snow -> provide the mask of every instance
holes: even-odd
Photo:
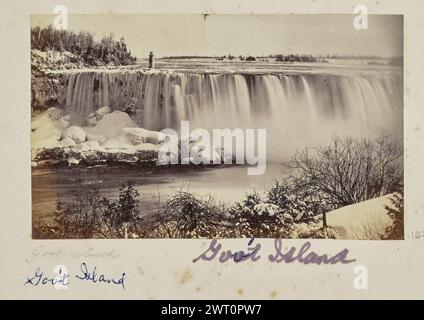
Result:
[[[66,138],[60,140],[60,143],[59,141],[58,146],[62,147],[66,147],[73,146],[77,145],[77,142],[71,138],[70,137],[66,137]]]
[[[271,217],[279,213],[280,209],[277,205],[266,203],[259,203],[254,206],[254,212],[258,212],[256,213],[260,216],[264,214],[269,216]]]
[[[385,206],[391,204],[390,200],[391,194],[380,197],[337,209],[326,214],[327,220],[327,225],[333,227],[337,233],[339,239],[355,239],[362,240],[379,239],[385,232],[385,228],[391,225],[392,221],[386,212]]]
[[[111,113],[111,111],[110,107],[106,106],[104,106],[100,108],[95,112],[96,117],[97,115],[97,120],[100,120],[105,115],[109,113]]]
[[[66,128],[70,123],[62,118],[63,114],[62,110],[55,108],[50,108],[42,114],[38,116],[32,121],[31,126],[31,141],[33,149],[42,148],[52,148],[57,146],[61,136],[62,130]]]
[[[160,132],[140,128],[128,114],[117,110],[112,112],[109,107],[105,106],[87,116],[85,125],[79,126],[72,124],[73,114],[66,114],[59,108],[50,108],[44,113],[33,119],[31,126],[32,160],[36,159],[38,154],[46,149],[64,148],[65,155],[76,151],[82,156],[96,153],[117,153],[130,155],[150,151],[157,153],[161,164],[166,164],[169,157],[173,160],[178,160],[179,152],[178,147],[182,142],[176,137]],[[205,143],[195,136],[187,136],[186,141],[191,143],[187,146],[191,149],[190,158],[184,158],[182,163],[208,163],[219,161],[223,158],[227,161],[231,159],[231,154],[227,153],[222,149],[210,149],[206,147]],[[175,150],[160,150],[160,146],[175,138]]]
[[[70,126],[64,130],[61,136],[61,139],[68,139],[73,140],[76,144],[86,141],[87,136],[83,128],[76,126]]]
[[[119,134],[118,134],[122,141],[128,144],[135,145],[139,145],[145,143],[150,143],[157,144],[165,141],[165,134],[159,132],[147,130],[142,128],[129,128],[125,127],[120,130]]]
[[[34,160],[39,152],[45,149],[62,148],[67,152],[74,151],[87,155],[98,152],[129,154],[129,155],[145,151],[159,151],[160,144],[166,140],[166,136],[162,133],[141,128],[130,118],[128,114],[120,111],[116,111],[110,112],[110,107],[103,107],[96,112],[94,118],[98,120],[94,126],[90,127],[89,126],[81,127],[69,124],[70,117],[61,110],[56,108],[51,108],[42,114],[34,118],[31,125],[32,160]],[[78,164],[79,160],[71,157],[68,162],[71,164]]]
[[[47,51],[42,51],[35,49],[31,49],[31,64],[39,69],[47,71],[54,70],[58,71],[62,69],[75,68],[80,68],[86,65],[82,62],[74,62],[80,60],[77,56],[68,51],[64,51],[62,52],[49,50]]]
[[[99,149],[100,148],[100,144],[96,141],[85,141],[77,146],[78,149],[84,151]]]
[[[109,114],[106,114],[97,122],[95,126],[91,127],[86,127],[85,130],[86,131],[88,140],[104,141],[108,138],[113,138],[117,136],[122,128],[129,127],[137,127],[137,124],[125,113],[121,111],[115,111]]]

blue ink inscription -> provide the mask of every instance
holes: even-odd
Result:
[[[298,251],[293,245],[287,252],[283,252],[282,239],[274,239],[274,253],[268,255],[268,261],[275,263],[291,263],[296,262],[307,265],[308,264],[314,264],[318,265],[325,264],[348,264],[356,261],[356,259],[348,259],[349,250],[346,248],[342,250],[334,255],[324,254],[319,254],[311,250],[311,242],[305,242]],[[262,258],[258,254],[261,249],[261,244],[257,243],[255,247],[249,247],[253,244],[254,238],[249,241],[247,252],[243,251],[237,251],[233,253],[231,250],[224,250],[219,242],[215,239],[211,240],[208,248],[203,253],[193,260],[194,263],[200,260],[211,261],[218,257],[218,261],[222,263],[231,259],[237,263],[249,260],[254,262]]]
[[[40,286],[49,285],[55,286],[55,285],[59,284],[63,286],[67,286],[69,283],[69,274],[64,272],[60,268],[59,271],[58,276],[54,278],[48,278],[50,277],[44,275],[44,271],[41,270],[41,268],[37,268],[33,276],[27,277],[26,281],[24,285]]]
[[[302,264],[315,264],[319,265],[324,264],[338,264],[336,263],[346,264],[351,263],[356,261],[356,259],[347,259],[348,254],[349,250],[346,248],[336,254],[332,256],[325,254],[319,255],[313,251],[309,252],[308,251],[311,247],[311,242],[305,242],[296,254],[296,248],[292,247],[285,253],[282,252],[282,239],[275,239],[274,244],[275,253],[268,256],[270,262],[280,263],[283,262],[287,263],[291,263],[296,261]]]
[[[76,275],[76,278],[89,281],[93,283],[105,283],[110,284],[121,285],[124,290],[125,290],[125,278],[126,274],[122,273],[121,277],[117,279],[111,278],[113,277],[108,277],[101,273],[97,273],[97,266],[93,266],[95,267],[90,271],[90,270],[86,263],[85,262],[81,264],[81,273],[80,275]]]
[[[223,263],[230,259],[237,263],[248,260],[255,261],[259,260],[261,258],[258,254],[261,248],[261,244],[257,243],[255,247],[250,247],[256,238],[252,238],[248,243],[248,247],[247,252],[243,251],[237,251],[233,253],[231,250],[221,250],[222,246],[215,238],[211,241],[208,249],[198,257],[193,260],[193,262],[197,262],[199,260],[211,261],[220,253],[221,253],[219,257],[219,262]]]

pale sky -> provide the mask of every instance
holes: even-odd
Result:
[[[113,33],[116,39],[124,37],[129,48],[138,58],[147,57],[149,52],[153,51],[156,57],[176,55],[212,55],[235,54],[266,55],[275,53],[338,54],[398,56],[403,54],[403,17],[399,15],[368,15],[368,30],[356,30],[353,26],[354,15],[215,15],[204,16],[199,14],[194,15],[171,15],[91,14],[87,15],[73,14],[68,16],[68,29],[75,31],[91,31],[98,40],[105,34]],[[52,24],[55,15],[31,15],[31,26]]]

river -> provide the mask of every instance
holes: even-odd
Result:
[[[217,201],[229,204],[242,200],[246,193],[254,191],[263,192],[269,188],[275,179],[282,176],[283,166],[276,164],[267,165],[267,168],[264,175],[252,176],[247,175],[247,166],[222,165],[218,167],[208,168],[189,169],[182,171],[172,169],[158,168],[154,169],[129,167],[81,167],[46,169],[32,168],[32,191],[33,219],[52,215],[55,210],[57,198],[64,202],[72,197],[69,187],[73,181],[79,178],[85,183],[98,183],[104,196],[117,197],[118,189],[124,182],[131,180],[140,194],[140,214],[145,215],[149,213],[150,208],[154,206],[159,196],[162,200],[180,190],[189,191],[200,197],[214,196]]]

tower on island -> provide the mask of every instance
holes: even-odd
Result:
[[[154,58],[153,51],[150,51],[149,58],[149,69],[154,69]]]

